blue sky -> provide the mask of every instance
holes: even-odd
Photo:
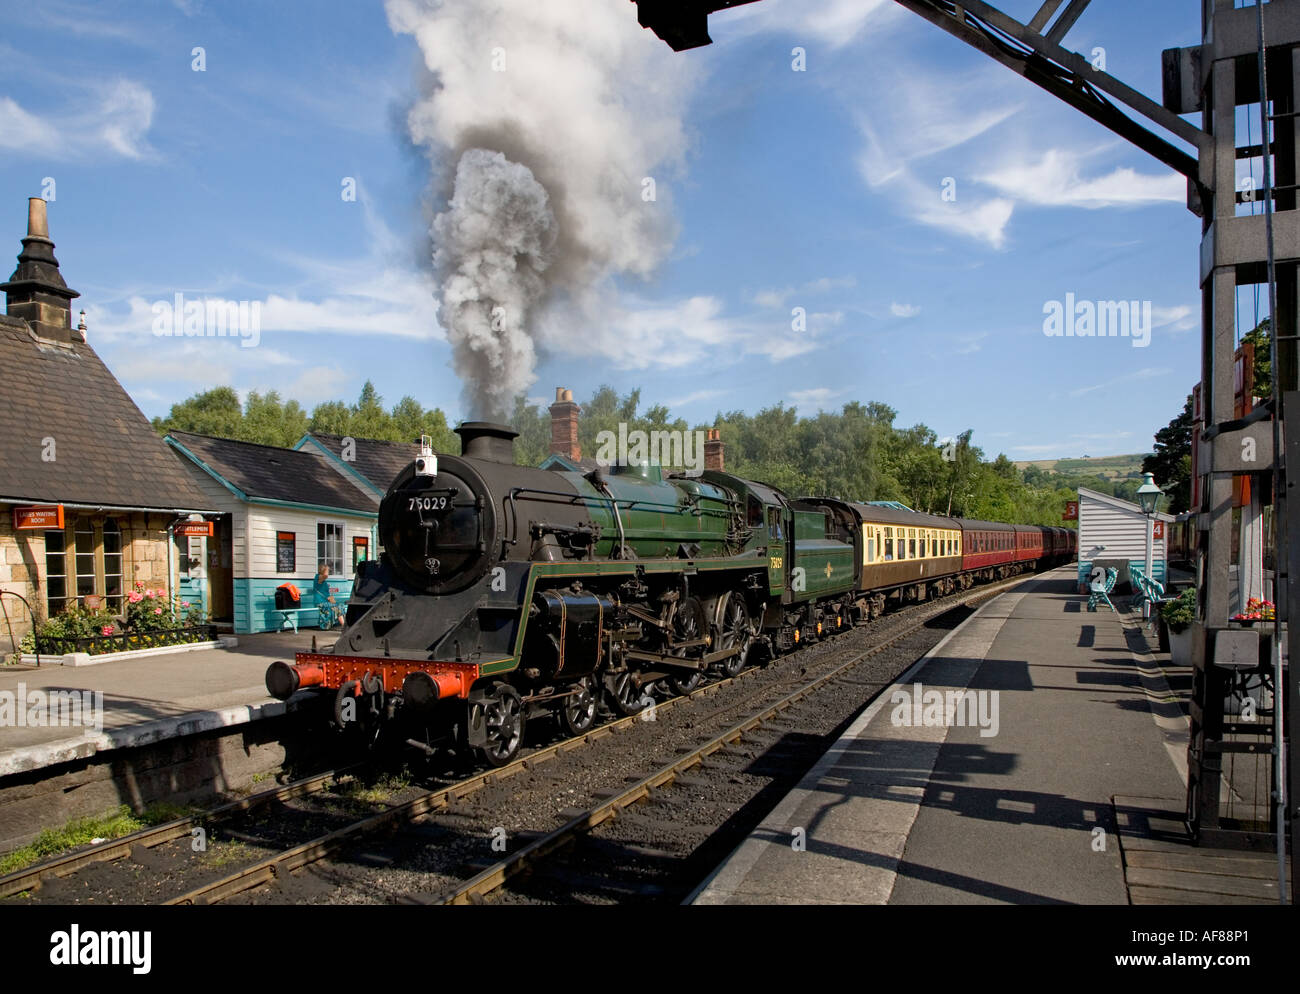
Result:
[[[782,400],[809,414],[854,400],[887,402],[905,426],[923,421],[943,437],[970,428],[987,453],[1027,459],[1146,451],[1199,376],[1198,220],[1186,210],[1184,181],[1137,149],[889,0],[767,0],[710,18],[715,45],[677,55],[639,26],[627,0],[582,0],[614,11],[591,28],[635,57],[611,84],[635,103],[649,86],[671,122],[664,161],[652,164],[662,218],[673,232],[650,275],[610,266],[590,289],[602,307],[546,315],[531,396],[548,401],[561,385],[583,398],[604,382],[701,424],[719,410],[757,410]],[[0,55],[0,233],[16,255],[28,197],[55,190],[48,214],[63,273],[86,309],[90,339],[148,416],[214,384],[280,392],[305,404],[355,397],[369,378],[390,405],[406,393],[457,418],[466,414],[437,312],[425,207],[434,177],[454,169],[454,156],[412,144],[405,121],[420,95],[421,47],[374,2],[42,2],[9,10]],[[1166,0],[1141,4],[1095,3],[1065,40],[1084,55],[1104,47],[1107,70],[1159,100],[1160,50],[1198,40],[1198,3]],[[182,295],[263,302],[258,347],[227,339],[156,338],[151,331],[153,303]],[[1044,306],[1071,293],[1078,300],[1149,300],[1153,327],[1145,349],[1126,338],[1057,338],[1043,334]],[[1006,0],[1004,10],[1026,19],[1039,4]],[[345,177],[357,180],[357,201],[340,197]],[[806,71],[791,70],[794,47],[805,49]],[[807,314],[806,329],[791,328],[794,307]],[[205,71],[193,71],[195,46],[204,48]],[[561,12],[576,0],[530,6]],[[519,0],[482,0],[507,9]]]

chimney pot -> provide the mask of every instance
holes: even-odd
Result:
[[[29,198],[29,206],[27,232],[28,236],[49,238],[46,203],[42,198]]]

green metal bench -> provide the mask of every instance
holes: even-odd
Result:
[[[1109,592],[1113,589],[1118,577],[1117,568],[1109,567],[1106,572],[1104,581],[1100,581],[1092,585],[1086,609],[1091,612],[1096,612],[1098,603],[1103,602],[1113,613],[1115,609],[1108,596]]]
[[[1149,618],[1152,629],[1155,629],[1159,606],[1169,600],[1165,595],[1165,588],[1163,584],[1146,575],[1144,570],[1130,567],[1130,575],[1134,593],[1130,600],[1130,609],[1142,611],[1144,618]]]

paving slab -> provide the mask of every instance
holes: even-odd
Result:
[[[1069,567],[1031,578],[981,607],[867,708],[799,785],[693,895],[695,904],[787,903],[1060,903],[1127,904],[1128,893],[1112,798],[1116,796],[1179,796],[1184,790],[1187,723],[1161,670],[1135,633],[1133,619],[1106,611],[1087,613]],[[905,705],[935,691],[954,696],[974,690],[985,709],[962,724],[939,709],[933,724],[909,723],[927,715]],[[794,846],[795,829],[804,829],[802,842]]]
[[[241,635],[235,648],[215,648],[117,660],[90,667],[16,666],[0,668],[0,755],[0,776],[37,769],[116,748],[126,748],[284,714],[286,704],[270,697],[264,683],[265,669],[275,659],[292,660],[295,651],[311,649],[314,631]],[[31,704],[54,694],[73,695],[84,710],[76,724],[32,724]],[[65,703],[53,712],[77,719],[78,712]],[[49,710],[37,705],[37,717],[49,721]]]

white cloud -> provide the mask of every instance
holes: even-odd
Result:
[[[995,169],[978,177],[979,181],[1020,202],[1043,206],[1063,206],[1090,209],[1164,202],[1184,203],[1186,199],[1186,179],[1173,171],[1160,174],[1140,174],[1130,167],[1117,168],[1107,174],[1087,180],[1081,174],[1081,161],[1086,157],[1058,148],[1046,151],[1037,162],[1009,161]]]
[[[824,409],[825,404],[829,401],[846,393],[847,389],[833,390],[823,387],[791,391],[788,396],[795,405],[813,407],[819,410]]]
[[[808,295],[825,293],[835,289],[849,288],[856,285],[856,278],[852,276],[842,277],[821,277],[804,283],[798,286],[788,286],[784,288],[770,288],[754,293],[751,299],[755,305],[765,308],[774,309],[783,307],[787,300],[796,295]]]
[[[142,159],[154,155],[146,137],[152,122],[154,99],[150,90],[138,83],[125,79],[94,84],[85,102],[94,105],[84,110],[44,113],[29,111],[9,97],[0,97],[0,146],[13,152],[30,153],[63,160],[92,158],[105,154],[131,159]]]
[[[1015,451],[1030,453],[1038,453],[1055,451],[1059,451],[1067,446],[1063,443],[1051,443],[1047,444],[1036,444],[1034,445],[1024,444],[1011,447]]]
[[[669,398],[663,402],[670,408],[682,407],[708,400],[725,395],[727,391],[719,389],[704,389],[681,396]]]
[[[1172,371],[1167,368],[1145,367],[1127,374],[1112,377],[1104,382],[1074,389],[1069,392],[1070,397],[1078,397],[1097,392],[1119,384],[1155,378],[1166,375]]]
[[[890,306],[890,311],[895,317],[904,318],[909,318],[917,316],[921,310],[920,305],[902,304],[893,301]]]
[[[754,303],[761,307],[774,309],[782,306],[792,290],[787,289],[783,291],[770,290],[757,292],[753,297]]]
[[[709,18],[710,34],[720,42],[740,36],[762,33],[777,33],[789,36],[792,45],[813,40],[836,50],[857,39],[865,30],[881,31],[903,13],[892,0],[800,0],[789,2],[768,0],[715,14]]]
[[[947,184],[956,178],[936,175],[930,183],[919,178],[914,163],[973,140],[999,126],[1020,108],[1012,104],[985,109],[964,103],[956,94],[984,91],[977,76],[961,80],[951,77],[938,82],[909,79],[895,91],[896,100],[875,102],[870,113],[859,111],[858,125],[864,144],[857,161],[859,173],[870,190],[884,194],[912,220],[1001,248],[1005,241],[1005,230],[1014,209],[1014,202],[1006,198],[978,199],[963,186]]]
[[[1189,330],[1200,326],[1200,317],[1199,310],[1195,311],[1190,307],[1185,305],[1170,307],[1152,307],[1152,327],[1158,327],[1171,326],[1174,331]]]

